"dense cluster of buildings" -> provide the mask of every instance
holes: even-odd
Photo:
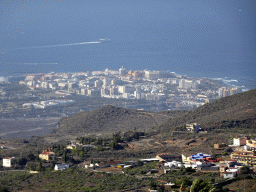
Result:
[[[177,108],[189,106],[197,107],[211,101],[216,99],[216,98],[234,94],[242,91],[239,87],[232,88],[221,88],[219,82],[212,80],[200,78],[190,78],[186,76],[177,75],[173,72],[168,71],[132,70],[128,71],[122,67],[118,70],[111,70],[107,69],[103,71],[84,72],[74,73],[60,73],[36,74],[26,75],[24,80],[19,82],[20,84],[27,85],[32,91],[41,90],[47,90],[61,97],[73,95],[83,95],[93,97],[100,97],[120,99],[130,99],[156,101],[163,102],[171,108]]]
[[[242,91],[242,87],[232,87],[234,88],[226,87],[220,87],[218,93],[219,91],[219,97],[223,97],[230,96],[235,94],[243,92]]]
[[[231,158],[242,164],[249,166],[256,166],[256,140],[250,139],[249,139],[246,137],[242,137],[238,138],[233,138],[233,145],[230,146],[234,147],[234,150],[231,155]]]
[[[72,103],[75,101],[73,100],[46,100],[48,101],[44,101],[29,103],[25,103],[21,106],[24,108],[29,108],[33,106],[35,108],[39,108],[43,109],[47,107],[54,106],[58,106],[67,104]]]

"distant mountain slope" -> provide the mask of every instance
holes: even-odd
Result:
[[[137,130],[148,130],[157,125],[170,118],[171,117],[175,117],[185,112],[183,111],[175,111],[155,113],[129,109],[122,108],[118,108],[108,105],[101,108],[87,112],[81,112],[69,117],[62,118],[58,123],[57,126],[56,134],[59,134],[63,135],[67,134],[74,135],[79,135],[87,133],[99,133],[121,131],[127,131],[136,129]]]
[[[159,128],[164,129],[174,129],[175,127],[183,125],[187,123],[191,123],[195,122],[200,123],[202,127],[209,128],[220,128],[239,127],[256,128],[256,89],[238,94],[222,98],[210,103],[204,105],[188,112],[182,115],[172,119],[169,119],[160,125]]]

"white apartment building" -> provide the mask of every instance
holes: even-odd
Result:
[[[245,137],[241,138],[233,138],[233,145],[237,146],[241,146],[246,145],[246,142],[247,138]]]
[[[6,158],[3,158],[3,167],[11,167],[11,163],[14,158],[15,160],[15,157],[10,157]]]
[[[160,76],[160,72],[158,71],[145,71],[145,78],[150,79],[158,79]]]

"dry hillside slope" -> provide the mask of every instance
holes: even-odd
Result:
[[[174,130],[176,127],[181,126],[187,123],[192,123],[196,122],[201,124],[205,128],[235,128],[233,127],[242,128],[256,128],[256,89],[238,94],[222,98],[210,103],[204,105],[188,112],[175,118],[167,120],[158,127],[161,129],[167,129]]]
[[[56,134],[61,135],[66,135],[64,134],[73,135],[82,135],[88,133],[105,133],[110,132],[112,133],[118,131],[127,131],[136,129],[137,130],[148,130],[157,125],[170,118],[175,117],[185,112],[183,111],[160,112],[158,113],[148,112],[136,110],[122,108],[118,108],[108,105],[101,108],[87,112],[81,112],[69,117],[62,118],[58,123],[57,127]]]

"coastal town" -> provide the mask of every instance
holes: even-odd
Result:
[[[72,73],[59,73],[33,74],[23,75],[19,80],[17,86],[25,86],[27,91],[20,93],[14,90],[8,90],[3,86],[10,83],[11,78],[1,78],[1,85],[0,92],[2,100],[13,102],[9,105],[1,104],[0,109],[3,114],[12,113],[18,110],[24,113],[33,109],[43,109],[51,107],[55,107],[72,104],[73,109],[76,112],[90,110],[91,108],[74,108],[73,105],[82,105],[77,102],[83,98],[102,99],[109,99],[110,104],[119,101],[119,107],[142,109],[142,110],[157,111],[181,109],[192,109],[203,105],[219,98],[241,93],[243,90],[241,86],[236,86],[221,80],[191,77],[177,74],[175,72],[165,71],[135,70],[127,70],[122,67],[118,70],[113,70],[107,69],[103,71],[82,72]],[[101,106],[95,106],[96,108]]]
[[[250,98],[252,94],[244,92],[241,86],[237,86],[218,80],[184,76],[168,71],[128,71],[122,67],[117,71],[110,70],[74,73],[54,73],[25,75],[14,80],[10,78],[2,78],[1,87],[1,113],[3,122],[22,122],[28,120],[27,124],[16,126],[30,131],[35,120],[44,121],[51,117],[57,118],[53,122],[47,123],[46,128],[52,126],[55,131],[48,135],[31,137],[30,139],[13,139],[7,138],[5,133],[1,133],[0,154],[0,173],[7,176],[19,174],[26,189],[44,188],[47,184],[47,189],[58,189],[59,185],[52,183],[50,178],[57,178],[58,182],[66,183],[70,186],[69,190],[100,191],[124,191],[188,191],[200,184],[200,188],[215,189],[220,192],[225,191],[239,187],[243,179],[254,189],[256,158],[256,142],[252,124],[243,113],[239,116],[240,112],[250,112],[255,104]],[[237,117],[235,119],[222,119],[228,113]],[[34,128],[35,134],[43,128]],[[6,186],[10,190],[12,186],[10,181]],[[43,178],[44,182],[34,185],[38,181]],[[83,178],[89,182],[76,181]],[[69,180],[68,177],[78,177],[74,180]],[[214,115],[204,118],[203,114]],[[22,134],[21,129],[16,134]],[[249,102],[243,105],[243,101]]]

